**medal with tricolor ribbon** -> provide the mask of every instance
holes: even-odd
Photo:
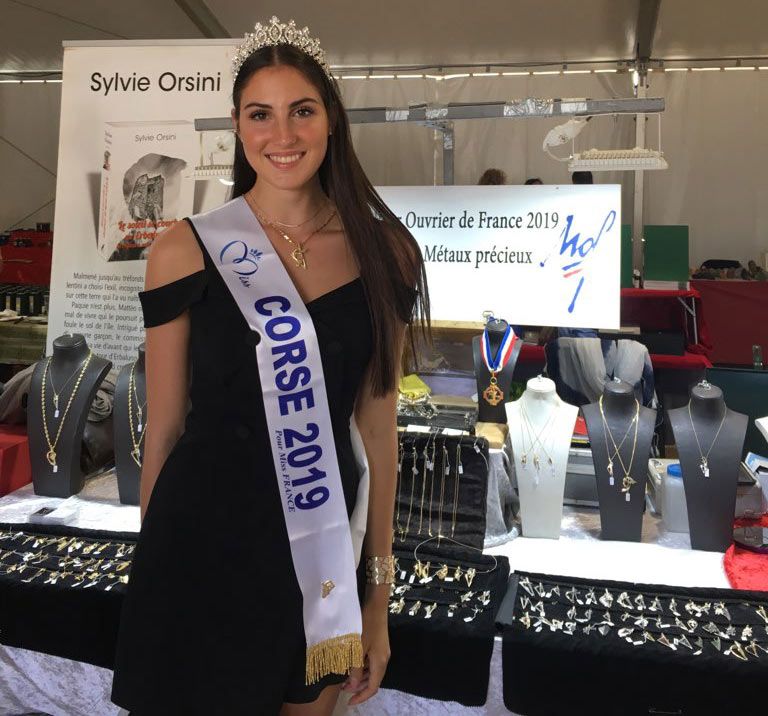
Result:
[[[491,322],[500,320],[489,316],[483,334],[481,346],[483,359],[490,374],[489,386],[483,392],[483,398],[494,407],[503,401],[504,393],[498,385],[497,374],[502,371],[509,360],[517,338],[511,326],[508,324],[500,345],[497,351],[492,356],[488,327]]]

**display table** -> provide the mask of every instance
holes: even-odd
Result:
[[[599,579],[605,578],[681,586],[728,587],[720,553],[690,551],[687,534],[665,532],[659,519],[645,513],[642,543],[606,542],[599,540],[599,517],[596,509],[565,507],[561,540],[543,540],[521,538],[487,549],[487,553],[507,556],[513,570],[526,570]],[[0,646],[0,716],[9,716],[34,710],[57,716],[117,716],[121,710],[110,703],[111,672],[106,669],[19,648]],[[498,638],[494,645],[487,703],[483,707],[471,708],[448,702],[433,701],[390,690],[383,690],[364,705],[346,710],[350,714],[368,715],[419,714],[509,714],[502,702],[501,671],[501,642]],[[88,481],[81,495],[69,499],[76,507],[76,526],[132,532],[139,527],[139,508],[119,505],[114,474],[108,474]],[[0,521],[20,522],[41,506],[60,504],[60,499],[35,496],[28,486],[0,499]],[[346,713],[341,704],[336,714]]]
[[[768,282],[733,280],[695,280],[690,283],[699,293],[707,315],[707,323],[710,331],[713,347],[710,357],[713,362],[728,364],[747,365],[752,363],[752,345],[762,345],[765,363],[768,358],[768,325],[765,319],[768,309]]]

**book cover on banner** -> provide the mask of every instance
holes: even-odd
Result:
[[[118,261],[144,259],[156,235],[167,227],[193,213],[194,187],[194,172],[198,151],[198,136],[191,121],[143,121],[139,122],[106,122],[104,126],[104,148],[101,178],[98,242],[98,250],[104,261]]]

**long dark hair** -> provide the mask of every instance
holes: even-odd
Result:
[[[280,44],[262,48],[250,55],[240,69],[233,86],[233,105],[238,116],[243,88],[254,73],[265,67],[283,65],[298,69],[318,90],[326,109],[332,134],[328,138],[328,149],[318,171],[321,188],[335,204],[357,262],[367,297],[372,324],[373,348],[370,368],[373,396],[382,396],[396,387],[399,372],[395,347],[399,320],[407,324],[410,343],[414,347],[414,319],[419,320],[421,338],[429,339],[429,302],[423,258],[416,240],[378,195],[365,174],[354,151],[347,117],[336,84],[311,57],[291,45]],[[247,161],[239,136],[235,148],[232,199],[250,191],[256,180],[256,173]]]

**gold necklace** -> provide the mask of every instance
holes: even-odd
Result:
[[[620,453],[620,448],[613,437],[607,422],[603,408],[603,396],[601,395],[599,403],[601,416],[603,423],[604,430],[610,438],[614,448],[614,457],[618,458],[619,462],[624,473],[622,480],[621,492],[625,494],[625,499],[628,503],[631,499],[630,488],[637,483],[630,475],[634,461],[638,435],[640,402],[635,398],[636,408],[635,416],[630,424],[630,428],[634,422],[634,435],[631,455],[628,469],[626,466]],[[609,462],[613,460],[610,454],[610,449],[606,440],[606,451],[608,456]]]
[[[324,229],[332,220],[336,215],[336,210],[333,210],[327,219],[318,227],[311,232],[303,241],[299,242],[294,240],[273,222],[260,214],[246,194],[246,200],[255,215],[259,221],[270,226],[274,229],[287,241],[291,244],[294,248],[290,255],[296,266],[303,269],[307,269],[307,264],[305,256],[308,252],[305,247],[309,240],[315,235]]]
[[[59,397],[75,375],[76,375],[82,366],[82,364],[76,368],[65,382],[60,390],[57,390],[54,383],[52,370],[48,376],[53,393],[54,413],[54,418],[59,418]]]
[[[541,464],[539,456],[535,451],[536,445],[539,445],[547,458],[548,464],[553,475],[555,470],[553,460],[544,446],[544,442],[542,442],[542,437],[557,413],[554,408],[549,417],[539,433],[534,436],[534,432],[531,421],[521,401],[520,406],[521,417],[523,418],[522,423],[528,434],[528,438],[530,445],[529,449],[524,452],[520,459],[521,465],[527,471],[528,457],[531,452],[535,453],[533,462],[536,472],[536,481],[538,484],[538,474],[540,470]],[[523,449],[525,449],[524,441],[522,439],[523,433],[521,428],[521,441]]]
[[[460,439],[457,443],[456,458],[456,468],[454,490],[453,509],[451,529],[451,537],[455,537],[455,531],[457,516],[457,510],[460,488],[460,478],[463,473],[463,467],[461,461],[461,443]]]
[[[633,419],[628,426],[626,431],[621,441],[617,446],[611,434],[611,440],[615,448],[613,455],[608,454],[608,458],[607,471],[609,475],[609,485],[614,486],[613,463],[613,459],[617,457],[626,440],[633,425],[639,418],[639,402],[635,398],[636,406],[636,411]],[[599,405],[602,419],[605,443],[608,451],[608,436],[607,423],[603,408],[603,395],[600,396]]]
[[[136,383],[134,377],[134,372],[136,364],[135,360],[131,367],[130,380],[130,386],[132,386],[132,395],[136,402],[138,418],[137,432],[141,433],[143,426],[143,410],[147,402],[146,398],[143,404],[140,404],[136,387]],[[130,394],[129,396],[129,408],[130,406]]]
[[[689,399],[688,408],[689,417],[700,455],[700,461],[699,465],[704,477],[710,477],[710,471],[708,465],[708,457],[718,438],[727,414],[727,407],[725,407],[721,421],[714,438],[706,454],[704,456],[692,417],[690,400]]]
[[[132,363],[129,380],[129,394],[128,398],[130,435],[133,448],[130,455],[138,467],[142,468],[141,448],[146,432],[146,426],[142,426],[142,407],[139,403],[136,387],[135,374],[136,360]],[[140,434],[137,442],[135,430],[134,429],[132,404],[135,397],[138,414],[138,425],[137,430]],[[145,400],[144,406],[147,404]]]
[[[298,224],[291,224],[272,219],[268,220],[272,225],[287,228],[300,228],[316,218],[326,207],[325,201],[316,212],[307,219]],[[251,200],[255,209],[260,215],[264,216],[264,213],[252,197]]]
[[[60,438],[63,426],[65,422],[75,395],[79,388],[80,384],[92,357],[92,350],[89,349],[88,355],[84,361],[76,382],[68,401],[59,425],[54,441],[51,442],[47,424],[46,397],[46,384],[52,357],[49,357],[45,366],[42,384],[41,401],[44,433],[48,447],[46,458],[49,463],[52,467],[55,474],[58,470],[56,447]]]

